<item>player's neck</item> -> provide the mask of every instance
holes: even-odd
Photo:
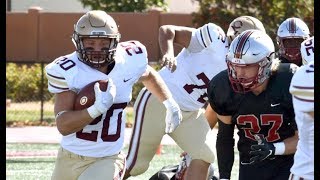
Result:
[[[252,90],[252,93],[256,95],[257,96],[263,92],[267,87],[267,86],[269,79],[266,79],[261,85]]]
[[[105,74],[108,72],[108,66],[101,66],[103,67],[99,67],[97,70]]]

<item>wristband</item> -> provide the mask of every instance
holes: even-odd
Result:
[[[279,142],[277,143],[273,143],[273,144],[275,148],[275,155],[283,155],[285,152],[285,143],[283,142]]]
[[[60,115],[61,115],[67,111],[60,111],[60,113],[59,111],[55,117],[56,120]]]
[[[87,110],[91,118],[94,119],[99,116],[101,115],[101,114],[93,104],[92,107],[91,105],[88,109],[87,107]]]
[[[177,104],[176,103],[173,98],[168,98],[168,99],[162,102],[165,106],[167,109],[173,106],[173,104]]]

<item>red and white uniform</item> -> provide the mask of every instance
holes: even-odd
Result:
[[[296,123],[298,127],[299,139],[296,152],[294,156],[294,163],[291,169],[293,176],[301,177],[308,180],[314,179],[314,118],[309,115],[308,112],[314,112],[314,61],[311,61],[310,63],[301,67],[294,75],[291,82],[290,88],[290,92],[292,95]]]
[[[48,88],[51,93],[58,93],[69,90],[77,92],[86,85],[94,81],[111,78],[116,86],[116,96],[114,102],[109,111],[112,109],[113,113],[111,115],[103,114],[101,119],[96,119],[90,124],[86,126],[80,131],[62,137],[61,146],[65,149],[76,154],[89,157],[101,157],[114,155],[120,152],[123,146],[124,142],[125,114],[123,110],[131,99],[132,95],[132,87],[138,80],[146,70],[148,63],[147,55],[145,46],[137,41],[127,41],[118,44],[115,56],[115,65],[111,72],[108,75],[90,67],[79,60],[75,52],[68,55],[59,57],[51,63],[47,65],[45,69],[48,80]]]

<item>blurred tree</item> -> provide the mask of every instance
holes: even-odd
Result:
[[[234,19],[239,16],[245,15],[249,15],[257,18],[262,21],[265,27],[267,32],[276,44],[276,35],[278,27],[284,20],[290,17],[297,17],[305,21],[309,28],[312,35],[314,31],[314,0],[193,0],[199,2],[200,7],[198,12],[193,13],[193,20],[195,27],[201,26],[206,23],[211,22],[215,23],[221,26],[226,32],[228,28],[229,23]]]
[[[167,3],[163,0],[79,0],[83,5],[84,8],[89,7],[91,7],[91,9],[98,10],[103,10],[107,12],[143,12],[151,8],[160,8],[164,11],[167,11],[168,7]]]

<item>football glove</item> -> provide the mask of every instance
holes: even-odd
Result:
[[[269,159],[270,159],[274,158],[275,150],[275,145],[274,147],[273,143],[268,143],[265,138],[261,135],[254,135],[255,139],[259,142],[258,143],[257,145],[251,145],[251,151],[249,152],[250,156],[250,164],[254,164],[262,161],[268,158]]]
[[[165,106],[167,110],[166,111],[166,117],[165,121],[166,125],[165,129],[165,133],[172,133],[179,125],[181,123],[182,117],[181,111],[178,105],[175,101],[174,99],[170,98],[166,100],[163,103]]]
[[[108,86],[106,91],[105,92],[100,90],[100,87],[98,82],[94,84],[95,100],[94,104],[87,109],[88,113],[89,113],[90,117],[94,119],[102,114],[104,114],[112,105],[114,101],[114,99],[116,95],[116,88],[112,80],[110,79],[108,79]]]

